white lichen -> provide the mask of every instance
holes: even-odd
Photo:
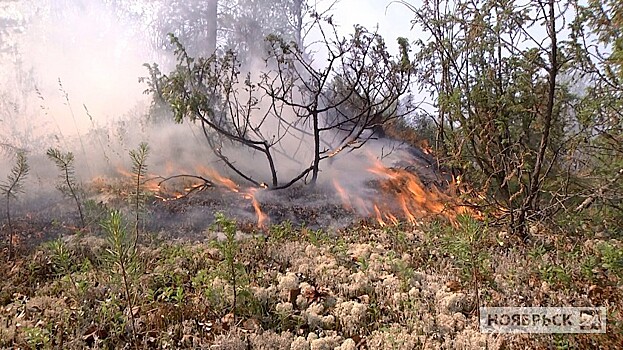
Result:
[[[334,313],[343,329],[347,334],[356,334],[365,323],[367,318],[366,317],[368,306],[355,301],[346,301],[336,305]]]
[[[298,289],[299,283],[299,282],[298,278],[296,274],[291,272],[286,273],[286,274],[279,277],[279,284],[278,288],[280,292],[285,293],[289,293],[290,291]]]

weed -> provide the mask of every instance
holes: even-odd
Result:
[[[580,271],[582,275],[590,281],[593,281],[595,277],[595,269],[598,265],[598,259],[597,257],[593,255],[589,255],[584,258],[580,266]]]
[[[301,232],[305,232],[307,237],[308,241],[315,246],[319,247],[322,243],[327,241],[329,237],[328,236],[322,229],[314,230],[305,228],[301,228]]]
[[[607,242],[604,242],[600,244],[599,243],[598,248],[601,259],[601,266],[605,269],[611,272],[615,275],[623,278],[623,249],[619,248],[614,245]]]
[[[79,293],[78,286],[72,275],[71,267],[72,261],[71,255],[64,242],[60,239],[55,240],[50,243],[51,257],[51,261],[56,271],[59,276],[66,276],[71,284],[72,288],[77,294]]]
[[[487,228],[482,224],[472,217],[468,215],[459,215],[456,222],[458,229],[455,235],[448,235],[444,237],[444,247],[454,259],[461,271],[462,278],[473,285],[476,302],[476,309],[478,309],[480,302],[480,288],[481,276],[488,271],[489,255],[484,251],[483,242]]]
[[[271,226],[269,232],[270,238],[274,240],[279,241],[287,239],[295,236],[295,231],[290,221],[285,221],[281,223]]]
[[[406,263],[399,259],[393,260],[393,269],[398,277],[400,278],[402,292],[407,292],[411,286],[410,284],[412,279],[415,275],[415,270]]]
[[[104,219],[109,210],[105,204],[91,199],[87,199],[83,204],[85,217],[87,226],[90,226],[95,223],[100,222]]]
[[[226,273],[233,289],[233,299],[230,312],[236,315],[236,308],[238,293],[238,287],[239,273],[238,271],[240,267],[237,261],[237,255],[239,251],[239,245],[236,239],[236,223],[232,220],[227,218],[221,213],[217,213],[215,223],[219,229],[223,231],[225,235],[225,239],[223,241],[215,240],[214,245],[224,257],[224,262],[227,273]]]
[[[359,269],[364,272],[368,270],[369,270],[370,264],[369,258],[368,258],[364,256],[361,256],[357,258],[357,262],[359,266]]]
[[[488,254],[481,249],[482,240],[486,229],[480,223],[470,216],[462,215],[457,218],[458,230],[453,234],[446,234],[443,239],[443,247],[455,261],[458,266],[461,270],[461,277],[465,280],[471,283],[475,282],[475,275],[487,270],[488,258]]]
[[[49,330],[38,327],[26,327],[24,331],[25,337],[26,342],[31,346],[38,349],[43,347],[47,347],[50,343],[51,336]]]
[[[532,259],[536,261],[540,260],[545,253],[547,253],[547,250],[545,246],[541,244],[534,247],[528,251],[528,256],[532,258]]]
[[[561,283],[568,286],[571,281],[571,277],[566,271],[564,267],[558,265],[546,264],[546,265],[539,267],[539,271],[541,278],[550,284],[554,284]]]

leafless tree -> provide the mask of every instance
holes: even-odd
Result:
[[[338,155],[342,151],[359,147],[374,135],[371,131],[389,120],[414,110],[410,103],[399,103],[409,91],[412,70],[408,54],[409,49],[406,39],[399,40],[399,57],[390,56],[382,37],[359,26],[349,39],[339,37],[329,17],[315,16],[314,25],[322,36],[321,45],[327,56],[326,64],[321,66],[307,54],[295,41],[288,42],[274,34],[267,38],[269,50],[264,69],[260,74],[243,73],[235,53],[230,51],[221,57],[193,58],[189,56],[180,42],[172,36],[178,58],[177,70],[168,75],[162,75],[155,66],[151,66],[150,88],[172,107],[177,123],[186,120],[200,123],[207,142],[213,153],[228,167],[241,177],[254,185],[276,189],[288,187],[300,181],[316,183],[321,169],[321,161]],[[265,181],[256,178],[259,162],[255,160],[252,168],[237,164],[232,154],[242,148],[251,152],[254,157],[260,154],[270,177]],[[297,164],[295,172],[283,171],[282,162],[292,164]]]

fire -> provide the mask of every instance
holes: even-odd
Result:
[[[201,165],[197,167],[197,171],[204,176],[207,176],[215,182],[227,188],[233,192],[239,192],[238,185],[232,180],[222,176],[215,170],[210,168],[205,167]]]
[[[383,219],[380,211],[377,205],[375,203],[374,208],[374,209],[376,216],[378,222],[381,227],[385,227],[387,225]]]
[[[258,227],[263,228],[265,228],[267,223],[268,219],[267,215],[262,211],[258,200],[257,199],[255,195],[256,195],[258,189],[256,188],[249,188],[245,196],[246,198],[251,199],[257,218],[257,223]]]
[[[259,202],[256,197],[258,188],[251,188],[241,191],[240,187],[232,180],[222,175],[214,169],[200,165],[195,168],[195,175],[170,175],[166,176],[146,175],[147,180],[142,185],[145,190],[153,193],[153,196],[165,202],[180,199],[195,191],[200,191],[210,186],[215,185],[226,189],[232,192],[241,194],[243,198],[250,200],[256,214],[258,227],[265,227],[269,219],[268,215],[263,212]],[[179,174],[180,170],[171,162],[167,162],[165,166],[165,172],[168,174]],[[121,167],[117,167],[117,173],[125,178],[134,178],[135,175]],[[173,190],[166,187],[183,188],[183,190]],[[168,186],[170,181],[174,184]]]
[[[345,209],[357,211],[361,215],[374,217],[381,227],[391,224],[396,224],[402,220],[411,223],[416,223],[418,219],[428,215],[441,215],[453,221],[458,213],[465,212],[466,208],[456,204],[456,199],[434,187],[429,189],[421,181],[415,173],[405,169],[385,167],[380,161],[376,160],[372,166],[367,170],[378,178],[378,185],[379,193],[371,199],[366,199],[348,192],[337,180],[333,180],[333,186],[342,200]]]
[[[338,181],[334,179],[333,184],[338,194],[342,200],[344,207],[348,210],[352,210],[353,207],[348,194],[345,190],[339,183]]]
[[[416,174],[406,169],[389,167],[385,166],[382,162],[370,156],[373,164],[366,170],[376,177],[375,186],[366,190],[366,194],[361,194],[360,188],[355,191],[345,186],[336,179],[333,180],[333,187],[340,199],[344,208],[363,217],[375,218],[380,226],[396,225],[401,221],[416,224],[417,220],[430,215],[442,215],[453,222],[458,214],[468,211],[465,207],[459,206],[455,196],[449,194],[457,191],[442,192],[435,187],[430,188],[423,184]],[[269,221],[269,216],[263,211],[257,195],[260,188],[242,188],[231,179],[224,176],[214,169],[201,165],[194,168],[193,175],[154,176],[145,176],[144,189],[153,193],[155,197],[165,201],[176,200],[185,197],[194,192],[200,191],[213,186],[219,187],[240,195],[245,199],[250,201],[257,218],[257,226],[264,229]],[[167,163],[165,171],[169,174],[179,174],[181,169],[177,169],[171,163]],[[134,178],[133,174],[121,168],[117,168],[118,173],[129,178]],[[459,176],[452,185],[462,184]]]

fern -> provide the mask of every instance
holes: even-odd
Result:
[[[13,237],[14,233],[10,213],[10,208],[11,198],[16,199],[17,194],[23,193],[23,183],[30,170],[25,153],[22,151],[17,152],[17,158],[15,163],[6,181],[0,184],[0,191],[5,198],[6,204],[6,213],[9,231],[8,243],[9,249],[8,258],[12,260],[13,254]]]
[[[59,150],[54,148],[49,148],[46,154],[56,165],[61,172],[60,177],[61,181],[57,188],[65,195],[71,198],[75,201],[79,214],[82,228],[86,226],[79,194],[79,187],[75,178],[74,157],[72,152],[63,153]]]
[[[144,207],[145,201],[144,184],[143,179],[147,171],[147,167],[146,162],[149,151],[148,143],[141,142],[137,150],[130,150],[129,154],[132,161],[132,168],[133,178],[135,182],[135,190],[132,194],[132,199],[134,203],[135,219],[135,237],[134,246],[136,249],[136,245],[139,240],[140,232],[140,222]]]

